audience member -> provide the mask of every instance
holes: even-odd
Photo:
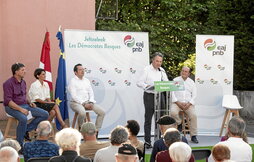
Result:
[[[24,78],[26,71],[25,66],[21,63],[14,63],[11,68],[13,76],[6,81],[5,81],[3,85],[4,97],[4,101],[5,111],[10,115],[17,119],[19,121],[18,124],[16,131],[17,140],[21,146],[22,148],[24,138],[28,139],[29,141],[29,136],[28,132],[37,128],[38,123],[44,120],[47,120],[48,116],[48,112],[39,108],[36,108],[36,105],[27,100],[26,91],[26,81],[25,83]],[[29,110],[30,111],[34,119],[28,124],[27,123],[27,115],[29,114]]]
[[[230,151],[230,160],[231,160],[239,162],[243,162],[252,161],[252,149],[249,144],[244,141],[242,137],[243,137],[246,132],[245,131],[246,126],[245,121],[241,118],[237,116],[233,116],[229,122],[228,127],[227,129],[229,138],[225,141],[221,142],[218,143],[221,144],[222,144],[228,147]],[[209,158],[210,161],[213,161],[213,159],[211,155]]]
[[[175,119],[167,115],[163,115],[165,116],[160,117],[160,119],[158,119],[157,124],[159,124],[159,126],[161,134],[164,134],[168,128],[177,128],[177,124]],[[160,138],[160,139],[154,142],[154,145],[152,150],[151,159],[150,157],[150,162],[154,162],[155,160],[156,154],[161,151],[168,150],[168,146],[165,145],[163,138]],[[188,143],[186,138],[183,135],[181,138],[183,142]]]
[[[168,147],[175,142],[180,142],[181,140],[181,135],[179,131],[175,128],[168,128],[166,132],[164,133],[163,138],[165,145]],[[168,150],[163,151],[159,152],[158,152],[156,156],[156,162],[172,162],[172,158],[171,160]],[[194,162],[195,160],[194,161],[194,156],[192,155],[189,161],[190,162]]]
[[[86,122],[88,123],[83,123],[81,130],[80,130],[83,136],[84,141],[80,146],[80,155],[86,157],[91,158],[89,159],[94,159],[94,158],[96,151],[102,148],[108,147],[110,144],[111,143],[104,141],[105,142],[101,142],[97,141],[96,136],[97,131],[95,125],[91,122]]]
[[[132,146],[136,148],[138,152],[139,156],[140,157],[143,153],[144,149],[144,145],[143,141],[138,140],[137,136],[139,132],[140,128],[140,127],[137,121],[135,120],[128,120],[127,123],[126,127],[128,130],[129,135],[128,138]]]
[[[23,150],[24,156],[24,160],[26,161],[31,158],[38,157],[49,157],[58,156],[59,154],[59,146],[55,144],[48,141],[52,129],[51,125],[49,121],[43,121],[41,122],[40,122],[37,128],[37,138],[35,141],[27,143],[24,144],[24,148]]]
[[[190,131],[191,141],[195,143],[198,143],[197,136],[196,138],[197,132],[197,116],[195,110],[195,106],[196,90],[196,86],[194,81],[190,78],[189,77],[191,73],[191,69],[188,67],[183,67],[180,74],[181,76],[174,78],[174,81],[180,81],[184,82],[185,91],[173,91],[172,94],[172,101],[173,103],[170,111],[171,115],[176,121],[180,127],[182,126],[181,123],[182,121],[180,117],[179,118],[179,113],[180,111],[184,111],[188,116],[190,120]]]
[[[11,139],[7,139],[3,141],[0,143],[0,149],[6,146],[9,146],[13,148],[14,148],[18,153],[21,148],[20,144],[15,140]]]
[[[36,106],[48,112],[49,113],[49,117],[48,119],[50,122],[54,119],[55,115],[57,119],[61,125],[62,129],[63,128],[67,127],[65,123],[62,118],[58,105],[51,101],[50,96],[50,89],[48,83],[44,81],[46,78],[46,74],[45,70],[41,68],[37,68],[34,72],[34,76],[36,79],[36,81],[31,84],[29,91],[29,97],[31,101],[32,102],[36,104]]]
[[[19,162],[20,160],[19,156],[16,150],[13,148],[9,146],[6,146],[0,149],[0,162]]]
[[[192,152],[191,147],[187,144],[183,142],[176,142],[171,145],[170,145],[169,149],[169,153],[170,157],[172,160],[172,162],[188,162],[190,160]]]
[[[128,140],[128,133],[126,128],[122,126],[118,126],[112,130],[110,137],[111,145],[109,147],[103,148],[97,151],[94,158],[94,162],[111,162],[115,161],[115,155],[118,151],[119,147]]]
[[[129,144],[123,144],[120,148],[119,146],[118,152],[115,156],[116,158],[116,162],[136,162],[138,158],[136,149],[131,145]]]
[[[79,156],[79,148],[81,140],[82,135],[81,134],[78,130],[71,128],[64,128],[56,134],[55,139],[56,143],[58,144],[60,148],[60,152],[61,156],[57,156],[53,157],[48,161],[50,162],[91,162],[91,160],[90,159]]]
[[[225,145],[221,144],[215,144],[217,145],[213,146],[212,150],[212,154],[213,158],[215,161],[216,162],[224,162],[230,160],[230,152],[229,148]]]

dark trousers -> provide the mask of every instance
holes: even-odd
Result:
[[[144,139],[145,137],[145,142],[151,143],[151,125],[152,119],[154,112],[154,94],[150,93],[148,93],[144,92],[143,99],[145,110],[145,117],[144,130],[145,134],[144,137],[145,135]],[[162,92],[161,97],[161,110],[164,109],[165,109],[165,96]],[[163,113],[160,114],[163,115]]]

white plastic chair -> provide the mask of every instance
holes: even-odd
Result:
[[[226,109],[224,117],[221,128],[220,132],[220,136],[222,135],[223,131],[223,129],[227,127],[231,113],[234,115],[239,116],[239,109],[242,109],[243,108],[239,103],[237,96],[233,95],[225,95],[223,96],[222,107],[224,107]]]

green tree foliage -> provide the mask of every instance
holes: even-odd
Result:
[[[118,20],[97,20],[96,26],[97,30],[107,30],[134,31],[138,31],[149,32],[150,50],[150,54],[159,51],[165,55],[164,60],[164,67],[167,71],[170,76],[174,77],[179,75],[178,63],[182,62],[188,58],[188,54],[195,52],[195,35],[201,32],[202,26],[204,22],[206,22],[205,14],[207,10],[204,4],[198,1],[194,3],[188,0],[125,0],[119,2],[119,16]],[[109,3],[107,7],[106,3],[103,7],[108,8],[113,5]]]
[[[254,90],[254,80],[252,76],[254,72],[253,66],[254,62],[252,58],[254,50],[253,46],[254,42],[253,36],[254,2],[249,0],[175,0],[119,0],[118,11],[118,20],[98,19],[96,22],[96,28],[97,30],[149,32],[150,50],[150,54],[158,51],[164,54],[164,67],[169,75],[173,77],[179,75],[179,65],[189,58],[192,62],[192,65],[195,65],[193,58],[190,54],[195,53],[195,38],[197,34],[235,35],[235,54],[234,71],[238,71],[234,75],[234,85],[235,89],[245,89]],[[104,0],[101,10],[102,15],[98,16],[110,16],[114,15],[114,4],[115,0]],[[100,0],[96,0],[97,9]]]

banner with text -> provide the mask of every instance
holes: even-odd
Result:
[[[233,90],[233,69],[234,47],[234,36],[214,35],[196,35],[196,73],[195,80],[197,88],[196,108],[198,119],[198,130],[199,134],[218,135],[220,130],[225,110],[222,106],[222,99],[223,95],[228,94],[232,94]]]
[[[66,51],[67,82],[69,82],[72,77],[74,77],[73,68],[76,63],[81,63],[85,69],[85,77],[89,79],[92,85],[97,103],[97,104],[101,106],[106,113],[102,127],[99,134],[99,137],[104,137],[109,135],[112,129],[118,125],[126,125],[127,120],[134,119],[138,121],[140,125],[140,136],[144,132],[143,128],[144,118],[143,93],[142,89],[141,89],[136,86],[136,82],[144,68],[149,62],[149,54],[148,33],[134,32],[123,32],[101,31],[64,30],[64,34]],[[96,114],[94,113],[90,113],[93,122],[95,122]],[[73,118],[73,113],[70,109],[70,118]]]

